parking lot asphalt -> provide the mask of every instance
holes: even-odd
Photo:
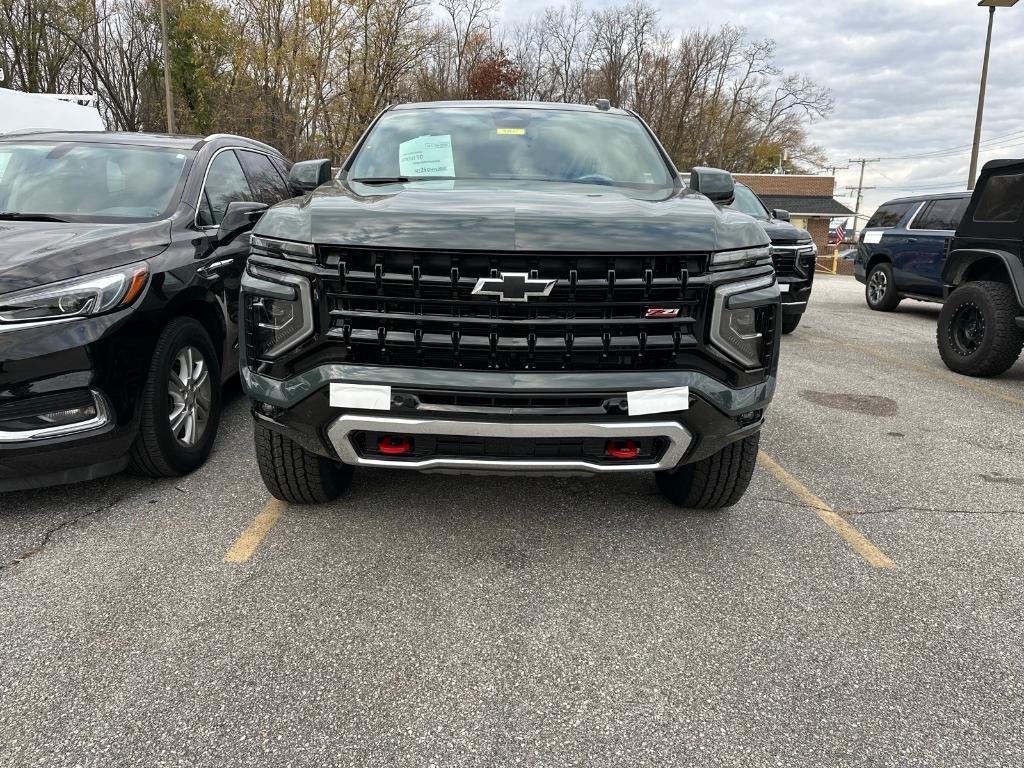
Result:
[[[933,342],[938,307],[908,301],[894,315],[869,312],[853,279],[822,276],[800,329],[783,340],[779,386],[762,439],[763,458],[747,496],[733,509],[705,514],[673,508],[660,498],[650,476],[579,479],[449,477],[362,470],[344,499],[323,507],[270,506],[254,462],[247,404],[234,389],[211,462],[190,477],[157,481],[122,476],[64,488],[0,495],[0,766],[491,766],[715,766],[1020,766],[1024,756],[1024,360],[998,380],[962,379],[943,368]]]

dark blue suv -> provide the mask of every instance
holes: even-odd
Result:
[[[854,267],[856,279],[866,284],[865,296],[869,308],[879,311],[893,311],[903,298],[942,302],[944,286],[942,276],[943,265],[955,232],[970,200],[970,192],[902,198],[890,201],[879,207],[860,235]]]

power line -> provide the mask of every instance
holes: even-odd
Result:
[[[879,158],[882,160],[893,160],[926,159],[937,158],[950,155],[958,154],[962,151],[971,147],[971,143],[953,147],[925,152],[901,156],[889,156]],[[987,139],[980,143],[987,149],[995,149],[1000,147],[991,146],[992,142],[996,142],[1006,139],[1015,139],[1020,137],[1024,137],[1024,131],[1017,130],[1012,132]]]

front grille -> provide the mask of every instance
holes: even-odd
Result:
[[[349,362],[398,366],[450,367],[485,370],[632,369],[673,368],[679,352],[699,345],[706,287],[689,283],[689,275],[705,270],[707,255],[640,254],[601,255],[439,252],[361,248],[321,248],[321,262],[337,270],[337,279],[323,281],[323,323],[329,339],[345,345]],[[472,294],[479,278],[497,278],[502,273],[525,273],[532,279],[555,281],[548,296],[531,296],[527,302],[500,301],[497,296]],[[677,311],[676,317],[647,317],[654,308]]]
[[[809,264],[813,263],[814,257],[813,247],[805,245],[801,246],[791,245],[777,245],[773,244],[772,249],[773,262],[777,275],[787,277],[803,277],[807,275],[807,268]]]

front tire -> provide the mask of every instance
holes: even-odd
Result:
[[[153,477],[171,477],[186,474],[200,467],[210,454],[218,429],[221,412],[221,371],[218,356],[207,332],[197,320],[180,316],[168,323],[158,339],[142,393],[139,432],[129,453],[129,469],[137,474]]]
[[[783,315],[781,322],[781,333],[785,335],[789,334],[796,330],[802,318],[802,314],[797,314],[795,315]]]
[[[258,466],[264,483],[274,497],[292,504],[312,504],[329,502],[339,497],[350,485],[353,473],[353,468],[306,450],[296,442],[256,422],[255,429],[255,445]]]
[[[901,300],[897,293],[891,265],[887,262],[880,262],[873,267],[868,275],[865,290],[865,297],[867,305],[875,311],[893,311],[899,304]]]
[[[949,369],[961,374],[977,377],[997,376],[1009,369],[1019,357],[1024,344],[1024,331],[1016,326],[1014,319],[1019,311],[1016,297],[1011,287],[1003,283],[991,281],[978,281],[964,284],[954,290],[945,301],[939,316],[937,331],[937,343],[942,360]]]
[[[726,446],[718,452],[700,461],[669,470],[656,473],[656,483],[663,496],[678,506],[695,509],[714,509],[732,506],[740,500],[749,485],[755,466],[760,436],[759,432]]]

